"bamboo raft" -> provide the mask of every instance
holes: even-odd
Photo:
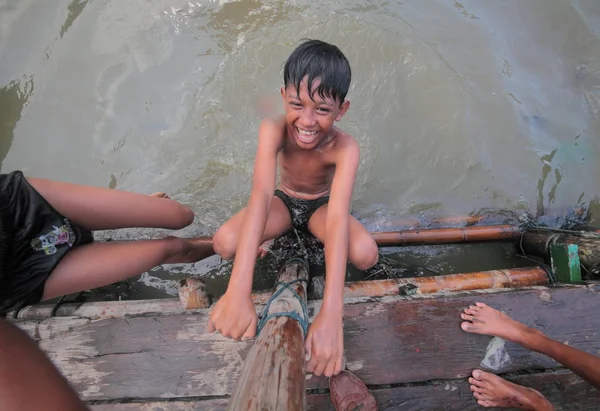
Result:
[[[302,325],[295,319],[277,315],[267,321],[258,336],[250,341],[240,342],[204,332],[209,310],[202,282],[192,280],[182,284],[180,299],[171,299],[73,304],[62,305],[52,314],[50,305],[29,307],[18,313],[17,324],[32,335],[94,411],[125,411],[320,410],[334,410],[329,398],[327,378],[306,375]],[[523,268],[405,279],[393,279],[347,283],[345,287],[344,328],[346,367],[364,381],[375,396],[380,410],[480,410],[473,398],[466,379],[474,368],[481,368],[491,337],[464,333],[459,326],[461,309],[478,300],[505,312],[515,319],[538,329],[553,338],[600,356],[600,282],[590,280],[557,284],[547,268],[532,266]],[[596,410],[600,401],[600,393],[552,360],[508,342],[506,347],[511,361],[493,372],[519,384],[538,389],[560,410]],[[292,261],[282,265],[278,280],[287,283],[297,280],[290,288],[252,294],[259,311],[272,299],[265,315],[291,311],[303,319],[305,304],[310,322],[319,309],[323,279],[315,276],[307,289],[308,271],[304,264]],[[381,235],[378,240],[387,244],[423,244],[490,240],[523,241],[528,234],[504,227],[437,229],[438,238],[427,229]],[[557,239],[549,236],[527,240],[526,248],[544,254]],[[585,237],[583,250],[587,253],[590,238]]]

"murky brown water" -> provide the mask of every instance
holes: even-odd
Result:
[[[247,202],[258,123],[256,100],[264,93],[275,93],[280,86],[282,63],[301,37],[319,38],[337,44],[347,55],[354,71],[350,112],[341,126],[357,137],[362,147],[362,163],[355,193],[354,211],[363,218],[381,219],[402,214],[443,215],[464,214],[483,208],[541,211],[545,208],[588,203],[600,192],[600,4],[599,0],[508,0],[501,2],[422,0],[399,2],[357,0],[275,1],[68,1],[0,0],[0,165],[3,173],[20,168],[30,175],[142,192],[165,191],[194,208],[198,219],[180,235],[209,234]],[[500,266],[504,259],[501,247],[445,247],[442,257],[424,248],[395,256],[447,270],[468,269],[469,264]],[[192,274],[220,277],[228,267],[215,257],[192,266],[169,266],[142,276],[143,282],[129,281],[139,296],[159,296],[175,290],[173,279]],[[118,239],[161,235],[147,229],[106,234]],[[224,284],[214,281],[217,292]]]

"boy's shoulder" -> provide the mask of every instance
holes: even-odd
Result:
[[[285,115],[272,115],[263,118],[260,125],[260,130],[266,129],[270,130],[283,131],[285,130]]]
[[[272,149],[279,150],[282,146],[285,133],[285,124],[284,117],[273,116],[273,117],[264,118],[260,123],[258,136],[259,138],[259,147],[264,146],[264,148],[269,147]],[[261,145],[260,141],[264,142]]]
[[[349,133],[344,131],[337,127],[333,127],[334,139],[336,142],[342,145],[351,145],[358,144],[356,139],[350,134]]]
[[[360,149],[358,142],[352,135],[334,126],[333,130],[334,134],[332,140],[332,151],[336,154],[344,154],[349,152],[354,153],[354,152],[358,153]]]

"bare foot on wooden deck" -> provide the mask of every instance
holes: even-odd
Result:
[[[461,324],[461,328],[467,332],[495,336],[502,338],[506,340],[522,344],[527,334],[540,332],[530,328],[514,320],[505,314],[488,306],[483,303],[478,302],[475,304],[465,309],[460,318],[466,321]]]
[[[493,374],[478,370],[474,370],[470,379],[469,377],[470,388],[479,405],[486,407],[516,408],[518,409],[538,411],[553,411],[554,407],[537,391],[530,388],[524,387],[505,380]]]
[[[149,197],[160,198],[170,199],[170,198],[166,193],[162,192],[157,192],[149,195],[151,196]]]

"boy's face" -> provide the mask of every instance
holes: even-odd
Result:
[[[317,147],[328,135],[336,121],[340,121],[349,107],[349,102],[345,101],[342,103],[329,97],[321,98],[315,90],[319,87],[320,80],[316,79],[312,85],[313,92],[312,100],[309,95],[306,81],[306,77],[301,83],[299,93],[293,85],[281,89],[281,94],[283,98],[286,115],[286,120],[289,131],[299,147],[307,150]]]

